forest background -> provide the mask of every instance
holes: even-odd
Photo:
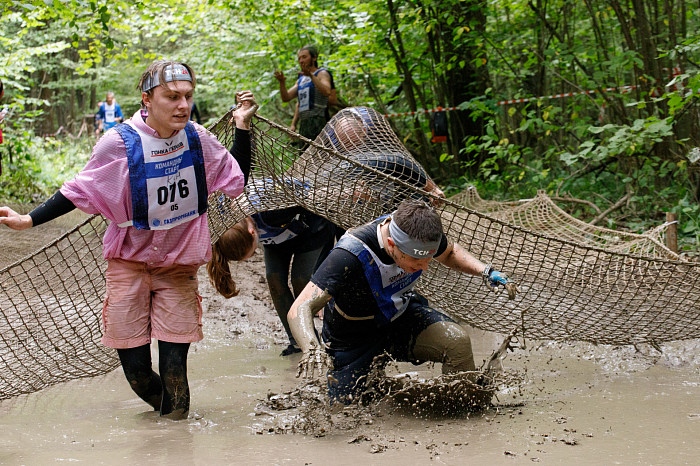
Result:
[[[284,70],[289,86],[297,75],[296,50],[313,43],[320,51],[319,65],[331,69],[340,98],[347,104],[372,106],[384,115],[455,106],[448,114],[449,136],[446,142],[432,143],[428,112],[389,118],[401,140],[449,195],[473,184],[484,199],[512,199],[530,198],[543,189],[571,213],[585,221],[602,221],[602,226],[640,232],[664,222],[666,211],[679,215],[679,244],[688,256],[696,255],[700,238],[700,137],[699,124],[700,0],[435,0],[136,0],[0,0],[0,78],[6,87],[2,104],[10,109],[3,127],[6,142],[0,146],[3,170],[0,180],[0,198],[5,202],[42,201],[84,165],[95,141],[92,117],[107,91],[113,91],[127,118],[139,108],[140,97],[135,84],[148,63],[160,57],[190,63],[199,77],[195,99],[205,124],[214,122],[232,106],[236,90],[250,89],[257,95],[262,115],[287,126],[291,121],[295,103],[282,104],[273,70]]]

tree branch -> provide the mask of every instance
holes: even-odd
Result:
[[[595,218],[588,224],[592,225],[596,225],[600,221],[604,219],[609,213],[621,207],[628,201],[632,194],[628,192],[627,194],[620,199],[613,205],[604,211]]]
[[[549,198],[555,201],[579,203],[587,205],[593,209],[599,214],[602,213],[600,209],[597,205],[590,201],[571,197],[551,197]]]

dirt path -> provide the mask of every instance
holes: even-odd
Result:
[[[267,293],[261,254],[233,270],[242,295],[228,301],[216,295],[200,269],[200,285],[205,313],[205,341],[193,345],[189,362],[192,408],[188,421],[176,422],[160,419],[132,394],[120,371],[91,379],[72,381],[30,395],[0,402],[0,464],[45,464],[61,462],[79,462],[87,464],[331,464],[529,464],[537,461],[547,464],[695,464],[700,429],[700,343],[696,340],[663,346],[663,355],[650,348],[601,347],[585,344],[532,343],[508,356],[504,366],[520,373],[526,380],[521,387],[500,392],[493,408],[477,414],[455,418],[416,416],[386,408],[361,411],[314,408],[327,430],[292,433],[300,418],[297,409],[270,411],[267,397],[292,390],[299,384],[294,376],[298,355],[290,358],[278,357],[286,341]],[[498,335],[472,331],[477,361],[485,359],[500,341]],[[438,367],[402,365],[399,370],[417,370],[424,374],[435,374]]]

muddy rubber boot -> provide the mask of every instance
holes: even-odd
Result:
[[[148,389],[146,393],[142,395],[137,392],[140,398],[154,408],[154,411],[159,411],[161,406],[163,397],[163,393],[161,381],[159,375],[152,371],[151,382]],[[131,389],[134,389],[133,384]]]
[[[300,353],[302,351],[301,350],[293,336],[292,337],[290,333],[288,336],[290,341],[289,345],[280,353],[280,356],[283,357],[291,355],[296,353]]]
[[[183,343],[172,343],[159,341],[159,366],[163,391],[162,402],[160,406],[160,415],[174,420],[186,419],[189,413],[190,395],[187,376],[187,353],[189,348],[189,344]]]
[[[161,416],[175,420],[186,419],[189,412],[190,394],[186,376],[176,375],[167,375],[163,382],[164,388],[162,400],[160,407]]]
[[[127,378],[132,389],[140,398],[153,407],[155,411],[160,410],[163,392],[160,377],[154,372],[152,370],[149,378]]]
[[[125,376],[130,385],[131,389],[143,400],[151,406],[157,411],[161,408],[163,390],[160,376],[152,370],[151,365],[150,345],[145,345],[135,348],[121,349],[117,349]]]

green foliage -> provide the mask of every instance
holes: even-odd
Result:
[[[665,138],[673,135],[671,118],[661,119],[650,117],[646,120],[637,119],[631,125],[621,125],[607,124],[601,127],[590,126],[589,132],[600,136],[597,138],[593,137],[580,144],[576,153],[563,152],[559,157],[568,165],[573,165],[582,161],[598,163],[610,158],[629,156],[642,155],[648,152],[655,142],[661,142]]]
[[[0,151],[3,161],[3,174],[0,180],[0,198],[7,202],[23,203],[41,201],[59,189],[63,182],[73,177],[84,165],[89,157],[91,140],[87,139],[75,142],[66,142],[52,138],[46,139],[35,137],[27,132],[18,133],[13,131],[7,144],[0,145]]]

